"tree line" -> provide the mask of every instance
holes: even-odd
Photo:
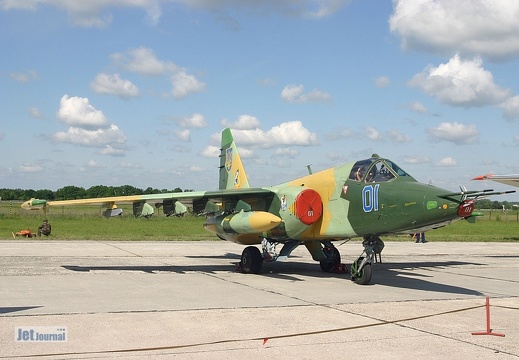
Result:
[[[120,196],[141,195],[167,193],[182,192],[189,192],[194,190],[187,189],[183,190],[178,187],[172,190],[164,189],[157,189],[149,187],[144,190],[130,185],[114,186],[109,186],[97,185],[86,189],[82,187],[72,186],[66,186],[55,191],[47,189],[36,190],[30,189],[8,189],[4,188],[0,189],[0,199],[4,201],[14,200],[23,201],[33,198],[49,200],[67,200],[104,197]]]

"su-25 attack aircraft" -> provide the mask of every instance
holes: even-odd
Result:
[[[121,214],[115,203],[133,203],[135,216],[149,216],[153,211],[152,203],[163,206],[166,214],[178,214],[186,211],[186,205],[191,205],[194,211],[206,216],[205,228],[222,239],[245,245],[240,262],[241,269],[247,273],[259,273],[263,262],[285,260],[297,246],[304,245],[325,273],[333,271],[341,264],[340,254],[332,241],[363,237],[363,253],[353,263],[350,270],[352,280],[359,284],[369,284],[372,276],[372,266],[385,245],[379,236],[394,234],[408,234],[425,231],[443,226],[459,219],[471,219],[475,200],[481,196],[501,194],[492,190],[452,192],[418,182],[393,162],[375,155],[368,159],[351,162],[315,173],[272,187],[251,188],[230,129],[222,131],[219,182],[219,190],[164,194],[48,202],[32,198],[21,206],[29,209],[78,204],[108,204],[106,215],[114,216]],[[278,253],[275,248],[281,244],[282,248]]]

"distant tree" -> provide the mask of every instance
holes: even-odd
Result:
[[[55,194],[52,190],[44,189],[43,190],[39,190],[35,191],[34,197],[40,199],[51,200],[55,200]]]
[[[141,195],[143,192],[143,190],[130,185],[122,185],[124,186],[116,187],[114,189],[117,195],[118,196],[120,196]]]
[[[96,185],[91,187],[86,190],[86,196],[89,198],[97,198],[109,196],[108,194],[110,189],[106,186],[102,185]]]
[[[62,188],[61,188],[56,191],[56,200],[60,200],[81,199],[86,198],[86,190],[82,187],[70,186],[66,186]]]

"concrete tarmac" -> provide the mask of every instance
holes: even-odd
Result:
[[[442,243],[386,242],[381,263],[375,264],[371,284],[364,287],[351,282],[348,274],[324,274],[303,247],[297,248],[287,262],[264,264],[261,275],[242,274],[236,270],[243,246],[221,241],[185,242],[161,242],[2,240],[0,244],[0,359],[32,358],[57,359],[171,359],[321,359],[357,358],[370,359],[518,359],[519,353],[519,243]],[[25,341],[22,333],[43,326],[63,331],[66,341]],[[345,263],[350,264],[363,251],[360,241],[351,241],[338,247]],[[490,299],[490,333],[486,330],[486,296]],[[482,331],[485,335],[472,335]]]

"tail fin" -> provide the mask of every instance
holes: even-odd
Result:
[[[220,162],[219,189],[249,188],[250,186],[240,157],[235,143],[229,128],[227,128],[222,131]]]

